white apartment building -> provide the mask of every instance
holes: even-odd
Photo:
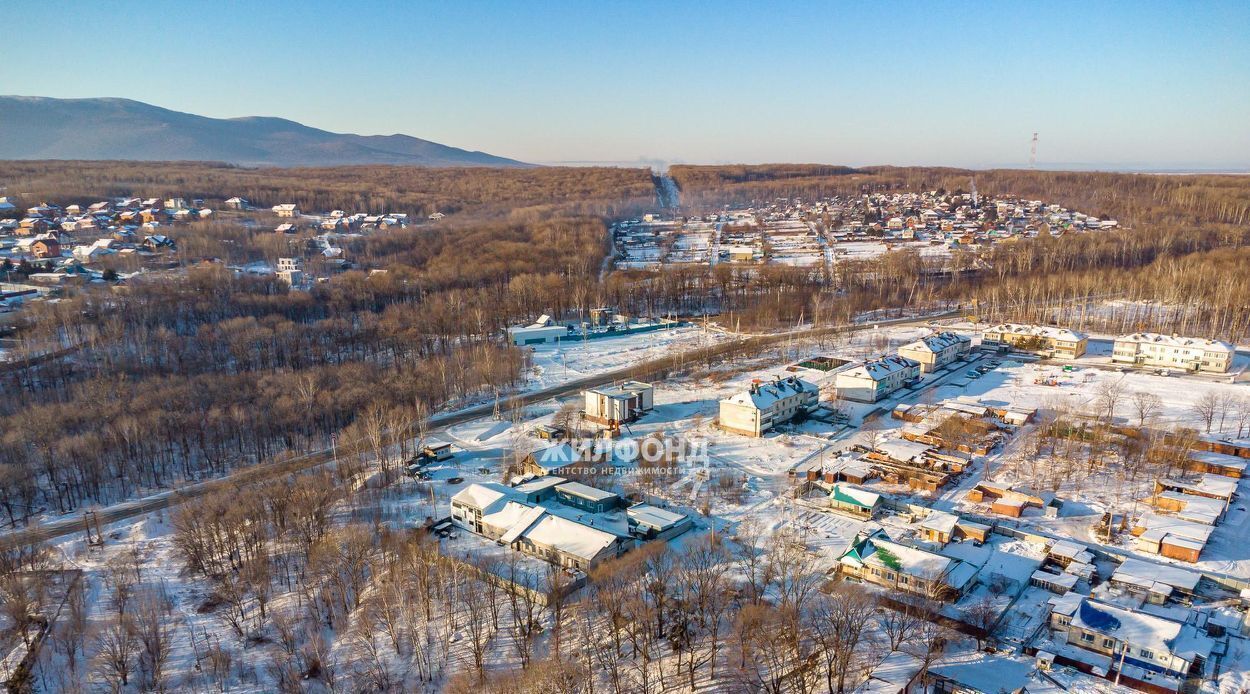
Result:
[[[982,344],[986,346],[1005,345],[1024,351],[1032,351],[1050,357],[1074,359],[1084,355],[1087,345],[1087,336],[1082,333],[1059,327],[1005,323],[983,331]]]
[[[1114,344],[1112,358],[1113,362],[1144,366],[1170,368],[1181,370],[1226,373],[1231,367],[1235,351],[1234,345],[1221,341],[1142,332],[1116,338]]]
[[[921,362],[902,356],[888,356],[876,360],[872,360],[836,374],[835,385],[839,398],[853,401],[871,403],[883,399],[906,384],[920,377],[921,373]]]
[[[800,413],[806,413],[817,407],[819,400],[819,390],[816,385],[794,376],[783,379],[779,378],[768,384],[754,384],[746,391],[724,400],[720,401],[719,424],[722,429],[736,433],[759,437],[777,424],[789,421]]]
[[[967,355],[971,347],[971,337],[947,331],[932,334],[914,342],[901,346],[898,350],[898,355],[919,362],[923,373],[931,373]]]

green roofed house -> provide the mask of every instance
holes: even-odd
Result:
[[[868,519],[872,518],[881,502],[881,496],[873,492],[847,484],[833,484],[828,496],[830,507],[834,512],[852,516],[861,519]]]
[[[967,582],[966,571],[958,570],[962,562],[952,558],[892,541],[882,529],[859,534],[839,559],[839,570],[845,575],[894,590],[899,590],[937,600],[956,599]]]

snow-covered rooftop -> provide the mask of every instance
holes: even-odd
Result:
[[[1068,342],[1077,342],[1086,339],[1086,335],[1069,329],[1049,326],[1004,323],[984,331],[988,333],[1021,335],[1045,338]]]
[[[874,381],[882,380],[895,373],[919,367],[919,362],[901,356],[889,356],[869,361],[841,372],[840,375],[849,377],[868,378]]]
[[[1232,353],[1235,349],[1232,345],[1226,342],[1211,339],[1187,337],[1146,332],[1139,332],[1117,338],[1115,342],[1123,342],[1139,344],[1153,344],[1179,348],[1200,349],[1209,352],[1223,352]]]

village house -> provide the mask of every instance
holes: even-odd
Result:
[[[921,365],[918,361],[902,356],[888,356],[875,360],[869,361],[836,374],[835,385],[839,398],[859,402],[872,403],[885,398],[903,386],[921,377]]]
[[[584,418],[591,422],[608,425],[615,425],[636,420],[642,414],[653,409],[654,387],[650,384],[634,381],[628,381],[618,386],[604,387],[584,391]]]
[[[1012,324],[1008,323],[998,325],[983,331],[981,343],[985,346],[1003,346],[1056,358],[1071,359],[1079,358],[1085,354],[1088,339],[1086,335],[1068,329],[1048,326]]]
[[[759,437],[777,425],[807,414],[819,404],[819,390],[814,384],[794,376],[783,378],[777,377],[772,383],[754,383],[744,392],[720,401],[719,414],[719,426],[724,430],[749,436]]]
[[[45,234],[35,239],[31,244],[30,249],[33,256],[40,259],[51,258],[58,258],[61,254],[61,245],[58,239],[54,236],[50,234]]]
[[[1231,367],[1236,350],[1231,344],[1215,340],[1164,335],[1142,332],[1116,338],[1112,354],[1112,362],[1142,366],[1170,368],[1181,370],[1220,373],[1227,372]]]
[[[1215,640],[1195,625],[1184,624],[1140,611],[1136,611],[1075,594],[1051,599],[1050,628],[1062,638],[1067,648],[1061,648],[1055,660],[1089,672],[1097,672],[1108,678],[1144,691],[1179,691],[1189,678],[1205,679],[1207,661],[1215,647]]]
[[[226,200],[225,204],[228,208],[238,210],[246,210],[250,205],[249,201],[240,197],[233,197]]]
[[[971,338],[965,335],[947,331],[933,334],[911,343],[904,345],[898,349],[898,355],[919,362],[923,373],[931,373],[967,355],[971,348]]]
[[[941,511],[934,510],[920,523],[919,532],[921,537],[940,546],[944,546],[956,539],[960,519],[957,515]]]
[[[273,207],[272,210],[279,218],[294,218],[300,216],[300,211],[297,205],[292,203],[280,204]]]
[[[930,665],[924,679],[930,685],[926,691],[936,694],[1027,694],[1034,692],[1041,694],[1052,694],[1058,690],[1050,681],[1037,682],[1031,677],[1035,666],[1031,659],[1018,658],[1002,653],[959,653],[952,656],[938,659]]]
[[[866,520],[872,518],[881,503],[881,495],[849,484],[836,483],[831,486],[828,496],[829,506],[832,511],[857,518]]]
[[[958,596],[967,580],[972,577],[964,571],[954,572],[962,562],[939,554],[893,542],[883,530],[859,534],[839,559],[839,570],[846,575],[883,587],[935,600],[949,600]]]

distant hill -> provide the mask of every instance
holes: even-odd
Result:
[[[117,98],[61,99],[42,97],[0,96],[0,159],[142,160],[147,161],[216,161],[251,166],[324,166],[370,164],[426,166],[530,166],[521,162],[480,152],[456,148],[404,135],[366,136],[328,132],[285,119],[266,117],[216,119],[169,110],[133,100]]]

